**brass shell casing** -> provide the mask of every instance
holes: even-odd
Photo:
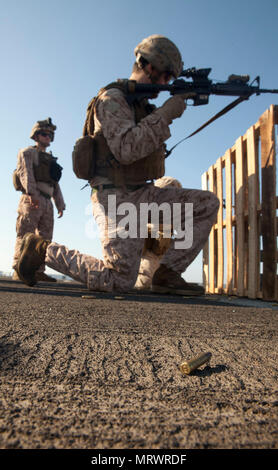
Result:
[[[212,354],[209,352],[200,355],[188,361],[186,361],[180,364],[180,368],[181,372],[188,375],[189,374],[200,366],[210,361]]]

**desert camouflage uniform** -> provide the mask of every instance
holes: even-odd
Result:
[[[66,208],[59,184],[57,183],[54,188],[46,183],[36,181],[34,176],[33,165],[38,163],[38,152],[35,147],[31,146],[19,151],[17,159],[17,171],[22,185],[26,194],[21,195],[18,208],[18,215],[16,223],[16,239],[13,263],[13,268],[15,268],[20,252],[20,248],[23,236],[28,232],[39,234],[45,239],[52,240],[54,221],[52,198],[58,211],[62,211]],[[28,196],[28,195],[32,195],[38,202],[39,208],[32,208]],[[44,271],[44,264],[39,269],[40,273]],[[43,192],[46,196],[42,195]]]
[[[152,279],[155,272],[159,267],[161,259],[165,253],[168,249],[170,244],[170,239],[163,239],[163,244],[158,240],[158,246],[154,247],[150,246],[149,247],[150,243],[145,243],[141,259],[138,275],[135,286],[136,289],[149,289],[152,283]],[[176,178],[165,176],[155,181],[155,186],[162,188],[171,186],[178,188],[182,188],[181,184]]]
[[[107,226],[108,195],[116,195],[117,206],[126,202],[135,204],[138,214],[140,203],[146,203],[155,202],[159,205],[165,202],[170,204],[177,203],[193,203],[193,214],[194,218],[193,233],[193,243],[191,249],[174,249],[174,240],[171,240],[170,248],[159,262],[179,273],[183,273],[201,250],[207,239],[218,210],[219,202],[215,195],[211,192],[191,189],[183,189],[172,187],[160,188],[151,183],[132,191],[128,189],[117,188],[111,189],[102,189],[100,185],[112,183],[106,178],[97,176],[91,181],[91,186],[100,188],[92,193],[93,214],[100,228],[103,251],[103,261],[88,255],[82,254],[75,250],[70,250],[66,247],[53,243],[48,246],[46,254],[46,265],[83,283],[91,290],[110,291],[126,291],[134,286],[137,277],[144,245],[144,238],[109,238]],[[154,111],[136,125],[132,108],[128,105],[122,92],[118,89],[110,89],[100,96],[96,109],[95,130],[101,129],[114,156],[121,163],[127,165],[148,155],[159,148],[170,136],[169,126],[162,116]],[[185,226],[185,216],[182,212],[181,227]],[[117,215],[116,226],[123,216]],[[102,206],[106,212],[104,217]]]

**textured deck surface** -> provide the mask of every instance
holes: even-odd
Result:
[[[140,294],[113,295],[90,292],[77,283],[40,284],[34,288],[28,288],[21,283],[1,279],[0,284],[0,448],[131,449],[278,448],[278,312],[276,303],[239,302],[235,299],[220,299],[216,297],[189,298]],[[178,367],[182,361],[208,351],[213,354],[210,364],[202,367],[189,376],[182,375]]]

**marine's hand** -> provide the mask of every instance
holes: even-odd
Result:
[[[185,98],[183,98],[183,95],[174,95],[174,96],[168,99],[161,107],[156,110],[156,113],[158,113],[164,117],[167,121],[168,124],[171,124],[172,120],[177,118],[181,116],[186,108]]]
[[[63,215],[63,210],[59,211],[58,212],[58,218],[61,218]]]

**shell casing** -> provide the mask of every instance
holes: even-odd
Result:
[[[181,364],[180,363],[180,368],[181,372],[185,374],[189,374],[200,366],[210,361],[212,354],[209,352],[200,355],[188,361],[186,361]]]

